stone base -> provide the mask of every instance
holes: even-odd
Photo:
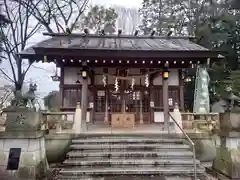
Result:
[[[227,149],[227,147],[218,147],[217,150],[217,157],[214,162],[213,165],[213,169],[218,172],[232,179],[240,179],[240,150],[236,149],[232,150]]]
[[[220,128],[226,132],[227,131],[233,131],[240,132],[240,113],[226,112],[224,113],[220,113],[219,119],[220,123]]]
[[[4,132],[6,133],[1,133],[0,140],[0,168],[7,172],[9,175],[17,177],[20,180],[35,180],[47,174],[48,168],[48,164],[46,156],[45,140],[42,132],[36,132],[24,134],[24,131],[20,136],[20,132],[18,132],[19,135],[14,137],[14,132]],[[11,148],[21,148],[21,151],[19,163],[19,168],[16,170],[7,170],[7,166],[8,162],[9,152]]]
[[[35,110],[30,108],[22,107],[11,107],[4,109],[4,113],[6,113],[6,120],[5,124],[6,128],[5,130],[7,131],[9,130],[28,131],[35,131],[40,130],[41,126],[41,115],[39,112],[35,112]]]

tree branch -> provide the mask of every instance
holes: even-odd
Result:
[[[11,76],[6,75],[8,74],[4,72],[2,68],[1,67],[0,71],[7,79],[8,80],[12,82],[16,82],[11,78],[9,77]]]

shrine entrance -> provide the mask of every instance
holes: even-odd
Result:
[[[60,82],[60,111],[75,111],[77,102],[81,103],[81,128],[83,132],[87,129],[86,122],[104,122],[113,126],[113,122],[118,122],[119,118],[125,119],[126,124],[131,123],[133,118],[135,124],[142,123],[159,123],[163,124],[165,130],[168,130],[170,118],[169,114],[173,109],[175,104],[180,105],[180,111],[184,111],[184,79],[186,75],[185,70],[188,68],[195,68],[203,64],[209,64],[220,59],[219,52],[211,51],[194,43],[192,37],[171,37],[171,33],[166,36],[156,36],[155,31],[148,35],[140,36],[137,30],[134,35],[123,35],[120,30],[117,35],[108,35],[104,33],[98,34],[89,34],[87,30],[83,33],[44,33],[51,38],[38,43],[20,53],[21,59],[27,59],[31,62],[37,62],[42,61],[46,63],[54,62],[61,69]]]
[[[111,125],[112,114],[131,114],[134,116],[134,120],[135,124],[146,123],[150,123],[150,90],[147,77],[141,75],[129,76],[126,69],[116,69],[116,75],[109,74],[105,74],[105,81],[102,86],[98,86],[93,93],[95,101],[94,103],[96,107],[94,112],[93,119],[93,123],[103,122],[103,120],[108,121]],[[141,84],[141,79],[140,84],[135,82],[137,78],[145,79],[145,84]],[[114,84],[107,84],[107,80],[113,78],[114,78]]]

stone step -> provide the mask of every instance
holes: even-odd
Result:
[[[145,179],[152,180],[194,180],[193,176],[188,176],[180,175],[182,176],[174,175],[165,176],[161,175],[110,175],[109,177],[109,175],[104,177],[100,176],[58,176],[57,179],[60,180],[147,180]],[[198,175],[199,180],[210,180],[208,179],[204,179],[200,176],[202,175]]]
[[[166,143],[183,144],[183,142],[186,140],[180,139],[176,139],[152,138],[138,138],[134,137],[128,138],[124,137],[119,138],[113,137],[115,138],[108,137],[106,138],[97,138],[79,139],[74,139],[72,140],[72,144],[107,144],[122,144],[126,143],[126,144],[130,143],[133,144],[141,143],[148,144],[155,143],[159,143],[163,144]]]
[[[159,167],[179,167],[184,166],[184,167],[188,166],[189,167],[193,167],[193,159],[169,159],[171,160],[163,159],[116,159],[99,159],[91,160],[73,159],[68,159],[64,161],[63,164],[65,167],[69,166],[94,167],[94,168],[99,167],[109,167],[107,166],[116,167],[126,167],[131,166],[138,167],[142,166],[146,167],[147,166],[154,167],[158,166]],[[196,161],[196,165],[200,167],[200,163],[197,159]]]
[[[109,167],[105,168],[86,168],[79,167],[75,168],[65,168],[60,171],[60,174],[66,176],[72,176],[91,175],[117,175],[121,174],[122,175],[126,174],[133,175],[137,175],[141,174],[141,175],[145,174],[154,175],[172,175],[177,174],[175,175],[183,174],[185,175],[194,173],[194,168],[186,167],[170,167],[172,168],[166,167],[142,167],[136,168],[138,167],[126,168],[113,168]],[[201,173],[200,174],[204,173],[205,170],[202,168],[197,168],[197,173]]]
[[[86,150],[84,151],[71,151],[67,153],[67,156],[72,159],[73,158],[93,157],[105,157],[112,158],[117,157],[128,158],[132,157],[147,158],[153,157],[158,158],[156,157],[163,158],[180,158],[193,157],[193,153],[190,151],[179,152],[177,151],[154,151],[121,151],[111,152],[99,151],[87,152]]]
[[[133,144],[129,143],[131,144],[97,144],[99,145],[93,144],[74,144],[70,146],[70,150],[88,150],[92,149],[99,150],[110,150],[114,149],[125,150],[140,150],[138,149],[147,150],[155,150],[159,149],[164,150],[172,149],[177,150],[189,150],[189,146],[188,145],[180,144]]]
[[[91,133],[79,134],[75,134],[74,133],[73,138],[78,139],[94,139],[117,138],[127,139],[136,138],[141,138],[139,139],[146,138],[154,138],[158,139],[162,138],[169,139],[175,138],[176,139],[184,138],[185,140],[185,137],[181,134],[176,133],[172,132],[170,134],[166,131],[162,131],[160,130],[161,128],[160,129],[159,127],[159,132],[153,133],[145,132],[121,132],[123,131],[118,132],[114,132],[114,129],[112,133]],[[162,132],[160,133],[159,133],[160,131]]]
[[[189,175],[183,176],[185,175],[179,175],[181,176],[175,175],[164,175],[166,176],[160,175],[113,175],[103,176],[99,176],[95,175],[97,176],[58,176],[57,179],[60,180],[147,180],[145,179],[152,180],[194,180],[194,177]],[[199,179],[197,180],[211,180],[209,179],[208,179],[199,174],[198,174],[197,178]]]

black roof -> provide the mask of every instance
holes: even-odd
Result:
[[[34,49],[37,48],[47,48],[72,49],[105,50],[120,50],[155,51],[209,51],[209,50],[201,46],[190,41],[189,37],[170,37],[162,36],[164,37],[158,36],[136,36],[120,35],[122,36],[114,35],[96,35],[74,34],[69,35],[63,34],[46,34],[48,35],[52,35],[52,37],[37,44],[31,47]]]

